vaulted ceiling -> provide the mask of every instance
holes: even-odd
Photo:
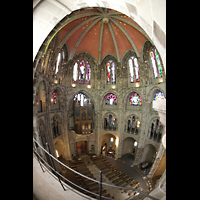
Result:
[[[60,29],[58,33],[59,35],[58,44],[57,48],[61,48],[66,43],[69,49],[69,55],[71,60],[77,52],[85,51],[89,53],[95,57],[100,65],[104,56],[108,54],[112,54],[116,56],[119,63],[122,56],[128,49],[133,49],[136,53],[139,58],[141,55],[142,47],[144,43],[149,37],[141,27],[134,21],[125,15],[117,11],[111,9],[103,8],[93,8],[91,9],[86,9],[73,13],[68,20],[65,26]]]

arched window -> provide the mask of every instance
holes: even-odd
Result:
[[[161,64],[160,58],[156,49],[157,48],[151,48],[150,55],[152,66],[154,74],[154,78],[163,77],[163,72]]]
[[[160,119],[153,119],[150,125],[149,124],[148,133],[147,138],[148,136],[148,138],[153,140],[159,143],[160,142],[161,142],[162,135],[163,131],[163,126],[159,120]]]
[[[133,56],[131,56],[128,61],[128,65],[130,78],[130,83],[139,82],[140,82],[139,67],[137,58]]]
[[[107,115],[104,119],[104,130],[109,130],[116,131],[117,127],[117,121],[116,117],[115,117],[111,114]]]
[[[154,100],[160,100],[165,99],[164,94],[160,91],[156,93],[154,97]]]
[[[131,116],[128,118],[127,125],[125,125],[125,131],[132,134],[138,134],[139,132],[140,126],[140,122],[138,117],[134,116]]]
[[[53,72],[51,72],[51,74],[56,76],[58,74],[59,70],[62,66],[62,63],[66,62],[68,59],[68,54],[66,45],[64,45],[59,53],[58,53],[55,64],[53,68]]]
[[[107,105],[117,105],[117,99],[116,95],[115,95],[111,93],[107,95],[106,94],[105,103]]]
[[[86,61],[82,59],[79,63],[79,60],[76,61],[73,68],[73,77],[72,81],[73,83],[86,84],[90,84],[91,78],[91,67],[88,61]]]
[[[143,105],[142,104],[142,99],[138,93],[134,93],[130,96],[129,101],[130,105],[139,106]]]
[[[106,73],[107,77],[107,84],[116,84],[116,72],[115,67],[116,69],[115,64],[112,60],[110,60],[106,63],[106,67],[107,75]]]

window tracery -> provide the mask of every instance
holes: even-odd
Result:
[[[160,100],[165,99],[164,94],[160,91],[156,93],[154,97],[154,100]]]
[[[106,63],[107,77],[107,84],[116,84],[116,74],[115,65],[114,61],[110,60]]]
[[[125,131],[132,134],[136,134],[136,136],[139,132],[141,124],[138,117],[134,115],[132,117],[131,115],[128,119],[127,124],[125,124]]]
[[[104,119],[104,130],[111,130],[116,131],[117,127],[117,121],[116,117],[112,114],[107,114]]]
[[[157,48],[151,48],[150,55],[151,62],[153,70],[154,76],[155,79],[159,77],[163,77],[163,70],[161,64],[160,58],[156,49]]]
[[[89,63],[89,61],[82,59],[81,61],[79,60],[76,61],[73,67],[73,75],[72,82],[76,84],[78,83],[81,84],[90,84],[91,78],[91,67]]]
[[[131,56],[128,61],[128,65],[130,78],[130,83],[139,82],[140,82],[139,67],[137,58],[133,56]]]
[[[163,126],[161,122],[160,123],[159,119],[155,118],[157,119],[153,119],[149,126],[147,136],[148,138],[159,143],[160,142],[161,142],[162,135],[163,131]]]
[[[130,99],[129,97],[129,101],[130,105],[137,106],[141,106],[142,104],[142,99],[139,94],[135,92],[136,93],[131,94]]]
[[[107,95],[106,94],[105,100],[105,104],[108,105],[117,105],[117,99],[116,95],[115,95],[111,93]]]

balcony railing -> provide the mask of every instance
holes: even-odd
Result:
[[[34,155],[37,159],[43,172],[45,172],[44,167],[50,173],[54,172],[51,174],[55,179],[59,181],[64,191],[66,191],[65,187],[69,189],[70,189],[66,183],[60,180],[63,179],[77,188],[81,189],[80,190],[96,196],[100,198],[98,199],[101,200],[101,198],[113,200],[115,199],[103,196],[102,195],[102,185],[106,185],[107,186],[124,190],[131,190],[136,191],[141,194],[141,195],[149,198],[154,200],[158,200],[158,199],[147,194],[139,190],[140,189],[123,187],[113,185],[103,182],[102,181],[102,174],[101,170],[99,173],[100,175],[100,179],[99,181],[86,176],[71,168],[60,161],[51,154],[50,155],[48,145],[46,142],[47,148],[47,150],[45,149],[33,138],[33,149]],[[83,177],[99,184],[99,194],[94,193],[77,185],[66,178],[56,171],[55,166],[53,160],[60,164],[67,169],[70,170],[76,174],[77,174]],[[37,148],[39,148],[45,153],[49,156],[49,160],[51,161],[52,166],[50,166],[42,156],[37,152]],[[71,191],[75,192],[83,197],[87,198],[85,199],[91,199],[84,196],[80,194],[82,193],[77,193],[77,192],[73,190]]]

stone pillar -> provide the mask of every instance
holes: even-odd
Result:
[[[166,169],[165,171],[161,177],[156,185],[155,184],[155,189],[151,191],[149,195],[150,195],[156,198],[164,200],[165,198],[166,200]],[[162,100],[153,101],[153,107],[158,113],[159,114],[161,123],[166,127],[166,99]],[[166,147],[162,144],[161,144],[155,161],[148,175],[149,178],[152,178],[159,164]],[[144,200],[150,200],[150,199],[146,197]],[[166,132],[166,129],[165,130]]]
[[[150,192],[149,195],[153,196],[154,197],[162,200],[166,199],[166,169],[165,171],[155,186],[155,189]],[[145,198],[143,199],[145,200],[151,200],[151,199],[147,197]]]
[[[165,128],[166,124],[166,99],[161,100],[153,101],[153,107],[158,113],[160,117],[160,121],[164,126]],[[152,178],[163,156],[163,154],[165,150],[165,145],[164,147],[162,143],[161,143],[156,157],[152,167],[151,168],[151,169],[148,175],[149,178]]]
[[[68,123],[69,121],[68,116],[67,112],[68,113],[67,107],[66,102],[67,104],[66,95],[64,95],[63,102],[61,104],[61,108],[63,115],[63,122],[62,127],[63,139],[65,146],[65,151],[66,159],[69,160],[67,159],[71,160],[72,159],[71,157],[71,153],[69,145],[70,144],[69,137],[70,139],[69,134]]]

